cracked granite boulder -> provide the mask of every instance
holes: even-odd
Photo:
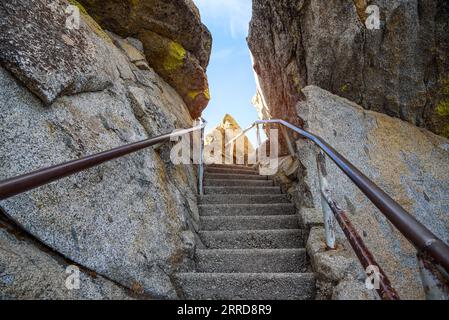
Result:
[[[449,24],[449,2],[445,0],[379,0],[375,1],[343,0],[330,1],[312,0],[253,0],[253,14],[248,41],[254,60],[254,67],[259,85],[256,104],[261,115],[266,118],[282,117],[300,125],[302,121],[296,117],[295,104],[302,99],[301,89],[309,85],[316,85],[333,93],[349,99],[365,108],[399,118],[443,136],[449,137]],[[369,15],[365,11],[369,5],[377,5],[380,12],[380,29],[367,29],[365,22]]]
[[[177,128],[191,127],[192,121],[189,110],[177,92],[150,68],[146,69],[139,68],[127,45],[116,47],[111,39],[83,12],[80,33],[72,33],[64,29],[61,13],[69,2],[40,0],[35,2],[18,0],[0,4],[2,39],[9,39],[6,44],[2,41],[0,76],[0,180],[165,133]],[[60,255],[108,279],[121,286],[154,298],[177,298],[176,288],[171,281],[171,275],[180,270],[190,270],[193,264],[191,235],[197,225],[198,211],[196,204],[196,176],[192,166],[174,166],[170,161],[170,144],[155,149],[150,148],[0,202],[1,209],[27,232]],[[31,15],[27,10],[30,5],[35,13],[22,33],[15,23]],[[0,288],[0,295],[22,297],[20,289],[27,284],[18,282],[16,292]],[[26,297],[41,298],[37,289],[47,290],[43,282],[41,286]],[[40,276],[31,269],[27,269],[33,279]],[[73,42],[73,48],[63,41],[67,37]],[[49,22],[48,15],[54,13],[56,18]],[[37,262],[39,268],[46,268],[46,263]],[[17,281],[25,281],[27,277],[18,277]],[[127,40],[127,44],[138,43],[134,40]]]
[[[114,0],[110,1],[90,0],[81,0],[79,1],[94,19],[103,27],[123,37],[133,37],[138,39],[143,43],[145,54],[150,66],[181,95],[189,109],[193,118],[199,117],[210,99],[206,70],[208,64],[212,46],[212,36],[206,27],[202,24],[199,12],[192,0]]]

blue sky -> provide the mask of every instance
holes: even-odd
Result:
[[[208,130],[219,123],[227,112],[231,114],[242,128],[246,128],[258,118],[256,110],[251,103],[252,98],[255,94],[256,88],[250,55],[246,41],[252,8],[251,0],[193,0],[200,10],[202,21],[212,33],[213,41],[212,53],[209,66],[207,71],[212,99],[202,116],[208,121]],[[252,143],[256,145],[256,137],[253,129],[248,136]]]

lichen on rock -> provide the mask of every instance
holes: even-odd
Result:
[[[194,118],[199,116],[209,102],[210,96],[206,93],[208,86],[206,71],[211,51],[212,39],[209,31],[201,22],[199,11],[191,0],[174,0],[108,1],[105,5],[104,1],[88,0],[79,0],[102,27],[114,32],[123,37],[137,37],[143,43],[146,56],[150,66],[165,80],[178,91],[183,98]],[[194,98],[191,92],[199,92]]]

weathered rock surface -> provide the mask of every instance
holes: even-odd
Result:
[[[248,163],[248,159],[250,155],[254,155],[255,149],[245,134],[239,138],[232,144],[226,145],[229,142],[241,134],[243,130],[234,118],[230,115],[226,114],[221,123],[211,129],[207,134],[205,138],[205,160],[209,163],[218,163],[222,164],[226,163],[233,164],[243,164]],[[215,153],[221,151],[221,156]]]
[[[89,13],[101,26],[118,34],[123,37],[136,37],[143,43],[146,56],[151,67],[163,77],[169,84],[175,88],[185,101],[193,118],[198,117],[207,105],[210,99],[207,77],[205,73],[209,60],[212,44],[212,39],[209,31],[201,22],[199,11],[191,0],[154,0],[128,1],[116,0],[107,2],[94,0],[80,0]]]
[[[151,31],[144,31],[139,33],[139,37],[142,41],[144,46],[146,56],[151,65],[157,73],[161,75],[168,83],[174,87],[183,98],[188,107],[193,118],[199,117],[202,111],[207,105],[210,99],[207,77],[203,68],[199,64],[198,60],[189,52],[176,42],[161,36]]]
[[[79,284],[69,278],[78,275],[72,271],[74,266],[20,233],[12,225],[0,220],[0,300],[17,299],[49,299],[53,300],[78,299],[118,299],[122,300],[131,298],[129,291],[100,276],[78,269],[74,272],[79,272]]]
[[[192,240],[198,216],[195,172],[191,166],[174,166],[170,161],[169,144],[155,150],[151,148],[111,162],[1,202],[1,206],[8,216],[46,245],[72,261],[97,273],[126,288],[158,298],[174,298],[178,296],[171,280],[172,274],[180,270],[189,270],[193,263],[193,253],[195,244]],[[58,94],[48,94],[49,100],[39,99],[29,91],[35,88],[46,88],[47,84],[66,83],[55,79],[51,81],[41,75],[46,75],[45,62],[41,70],[26,64],[14,65],[2,62],[5,68],[0,69],[0,180],[168,132],[176,128],[190,127],[193,123],[188,108],[176,91],[151,69],[143,70],[132,62],[135,51],[127,46],[115,47],[110,37],[98,37],[93,29],[83,22],[86,39],[95,39],[95,44],[104,51],[90,53],[91,46],[72,49],[89,57],[92,53],[93,60],[84,60],[86,70],[94,70],[97,75],[107,74],[112,67],[115,75],[110,79],[106,91],[99,87],[85,87],[77,94],[66,96],[67,90],[60,91],[57,99],[47,107],[42,101],[51,102]],[[26,41],[21,46],[9,47],[8,56],[26,62],[32,52],[51,54],[43,48],[51,48],[62,36],[59,24],[43,24],[39,17],[45,20],[48,8],[59,12],[66,2],[56,2],[49,8],[43,0],[36,3],[36,13],[43,11],[43,15],[32,18],[27,36],[19,32],[16,39],[9,29],[6,35],[18,40],[37,38],[39,42],[30,42],[35,48],[28,50]],[[52,60],[62,62],[53,66],[56,73],[70,78],[71,88],[77,87],[77,69],[72,73],[64,68],[78,61],[71,55],[65,56],[63,47],[61,53],[53,52]],[[17,7],[2,3],[0,13],[3,18],[8,13],[8,27],[15,29],[13,21],[22,21],[22,11],[17,11],[25,2],[15,1]],[[2,288],[0,293],[13,298],[25,297],[23,291],[29,285],[24,278],[17,278],[18,284],[11,290]],[[108,296],[108,285],[99,280],[86,295],[73,297],[100,298]],[[26,297],[43,298],[52,296],[66,298],[60,291],[37,292],[47,290],[43,285],[30,293]],[[38,270],[30,275],[30,279],[39,279],[41,270],[52,264],[39,257]],[[13,268],[16,260],[1,260],[7,264],[3,268]],[[14,77],[21,79],[23,74],[27,75],[26,87]],[[12,239],[6,238],[7,248],[16,246]],[[58,282],[59,277],[52,280],[52,271],[46,275],[51,283]],[[97,64],[97,59],[107,61],[106,65]],[[98,290],[104,290],[104,296],[94,294]],[[43,26],[47,32],[45,37],[41,35]]]
[[[70,3],[62,0],[41,0],[35,1],[25,0],[3,1],[0,5],[0,63],[12,73],[46,104],[52,103],[59,96],[91,91],[99,91],[111,86],[112,82],[119,77],[115,61],[108,60],[111,50],[107,44],[112,40],[86,15],[82,13],[80,29],[71,29],[66,27],[66,22],[69,16],[64,12]]]
[[[353,101],[368,109],[387,114],[426,128],[438,134],[449,137],[449,32],[449,2],[442,0],[421,1],[383,0],[376,1],[264,0],[253,0],[253,14],[248,41],[254,60],[254,67],[259,83],[259,89],[255,101],[260,114],[265,118],[283,118],[297,124],[302,124],[296,115],[295,104],[302,99],[301,89],[308,85],[316,85]],[[364,12],[369,4],[376,4],[380,10],[380,30],[370,30],[364,25],[368,15]]]
[[[367,111],[346,99],[334,95],[315,86],[309,86],[302,90],[306,100],[298,105],[298,113],[305,121],[306,129],[320,136],[382,188],[401,205],[445,242],[449,244],[449,140],[395,118],[371,111]],[[415,249],[386,219],[331,161],[327,161],[327,167],[331,189],[334,197],[345,210],[382,268],[387,274],[402,298],[410,299],[423,298],[423,291],[418,271]],[[299,159],[304,167],[305,176],[298,188],[298,193],[307,188],[310,199],[305,198],[301,206],[321,208],[316,167],[316,148],[307,142],[301,140],[297,143]]]

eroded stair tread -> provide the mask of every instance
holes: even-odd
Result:
[[[241,194],[211,194],[209,195],[203,195],[199,197],[199,203],[202,204],[257,204],[290,203],[288,197],[284,194],[251,195]]]
[[[240,180],[238,179],[245,180],[269,180],[270,178],[269,176],[265,176],[248,174],[228,174],[208,173],[206,171],[205,178],[208,179],[221,179]]]
[[[197,250],[196,255],[196,266],[198,272],[216,272],[221,273],[238,272],[261,273],[265,272],[272,273],[277,272],[281,273],[304,272],[306,269],[306,252],[304,248],[296,249],[207,249]]]
[[[234,195],[238,194],[243,195],[251,195],[274,194],[281,194],[281,188],[277,186],[242,186],[205,186],[205,195],[214,194],[227,194]]]
[[[221,230],[263,230],[286,229],[298,229],[298,215],[281,215],[259,216],[258,215],[252,216],[200,216],[200,223],[201,229],[206,231]]]
[[[309,273],[180,273],[175,276],[175,281],[179,287],[183,288],[184,296],[187,299],[211,299],[240,300],[244,299],[253,300],[300,300],[313,299],[315,292],[315,278],[313,274]]]
[[[205,216],[237,216],[268,215],[292,215],[296,214],[294,205],[290,203],[277,203],[275,204],[200,204],[199,207],[200,215]]]
[[[252,248],[299,248],[303,247],[303,231],[300,229],[290,229],[286,230],[244,230],[222,231],[200,231],[199,234],[202,241],[207,248],[221,248],[225,249]]]
[[[235,180],[231,179],[206,179],[205,182],[205,186],[239,186],[243,187],[246,186],[274,186],[274,184],[272,180],[251,180],[239,179]]]
[[[239,169],[233,168],[227,168],[214,167],[210,168],[206,168],[206,172],[208,173],[225,174],[242,174],[255,175],[259,175],[259,172],[255,170],[251,169],[243,169],[237,168]]]

